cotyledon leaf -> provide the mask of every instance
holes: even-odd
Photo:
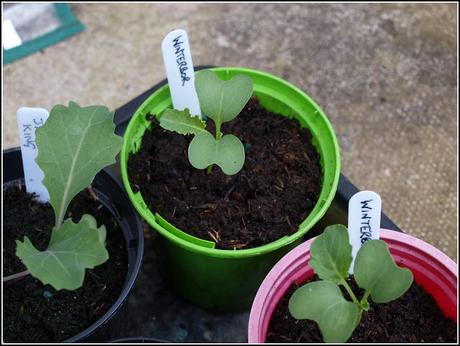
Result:
[[[40,251],[35,248],[29,239],[25,236],[23,242],[16,240],[17,247],[16,254],[19,257],[33,277],[37,278],[44,284],[50,284],[57,290],[64,289],[73,290],[82,286],[86,268],[92,268],[105,262],[109,258],[108,253],[102,240],[105,239],[105,227],[96,228],[96,220],[90,215],[86,214],[81,219],[79,223],[74,223],[71,219],[67,219],[59,229],[53,228],[49,245],[46,251]]]
[[[377,303],[385,303],[396,299],[403,295],[411,285],[413,281],[413,273],[408,269],[397,266],[389,251],[388,246],[383,240],[369,240],[361,247],[356,256],[354,270],[354,277],[358,285],[368,291],[373,301]]]
[[[236,117],[241,111],[252,95],[253,89],[253,84],[250,77],[240,74],[227,81],[222,80],[213,72],[209,70],[203,70],[196,74],[195,81],[196,90],[199,100],[202,113],[216,122],[217,128],[220,128],[220,124],[230,121]]]
[[[167,109],[162,115],[160,119],[160,126],[167,130],[176,132],[180,134],[192,134],[196,135],[205,131],[206,123],[201,120],[199,116],[194,116],[192,117],[188,108],[181,111],[173,109]]]
[[[188,154],[190,162],[196,169],[203,169],[213,164],[217,164],[225,174],[230,175],[238,173],[243,166],[245,158],[244,146],[236,136],[232,135],[225,135],[220,140],[216,140],[209,132],[205,131],[192,139],[188,149]]]
[[[296,319],[308,319],[317,322],[325,342],[344,342],[350,337],[358,322],[361,316],[360,311],[356,304],[348,301],[344,298],[338,286],[330,281],[315,281],[298,288],[290,298],[288,307],[291,315]]]
[[[68,107],[61,105],[54,106],[45,124],[36,130],[36,142],[38,149],[38,154],[36,161],[45,174],[43,181],[50,195],[50,201],[55,213],[55,226],[60,227],[63,221],[66,210],[73,197],[90,184],[98,172],[104,167],[115,162],[115,156],[120,151],[122,144],[122,138],[114,134],[113,113],[104,106],[97,106],[81,107],[74,102],[70,102]]]

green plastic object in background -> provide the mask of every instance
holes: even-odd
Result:
[[[68,4],[64,3],[52,4],[54,11],[54,15],[60,24],[57,28],[44,34],[24,42],[20,45],[9,49],[3,49],[3,64],[7,64],[16,60],[27,56],[35,52],[43,49],[69,37],[84,30],[85,26],[76,18]],[[18,6],[24,6],[23,11],[27,11],[28,4],[18,4]],[[4,20],[9,18],[3,18]]]
[[[129,155],[139,150],[144,132],[153,125],[145,118],[149,112],[159,118],[163,111],[172,106],[168,85],[163,86],[154,93],[137,109],[128,126],[124,136],[124,142],[120,158],[123,183],[134,206],[144,219],[161,235],[156,242],[159,266],[163,276],[177,293],[198,306],[216,311],[242,311],[249,308],[260,284],[273,265],[285,254],[302,241],[302,237],[323,216],[333,200],[337,189],[340,172],[340,163],[338,142],[330,122],[320,108],[309,96],[293,85],[273,75],[252,69],[231,67],[212,68],[221,78],[227,80],[238,74],[245,74],[252,79],[254,86],[254,93],[263,107],[272,112],[291,118],[296,118],[303,127],[308,127],[313,135],[313,143],[320,154],[323,171],[323,183],[318,201],[311,213],[299,226],[299,230],[295,233],[268,244],[251,249],[233,250],[215,249],[213,242],[196,238],[176,228],[149,209],[139,192],[134,193],[130,185],[127,168]]]

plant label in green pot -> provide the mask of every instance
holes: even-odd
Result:
[[[174,109],[180,110],[189,109],[193,115],[201,116],[200,106],[195,88],[195,77],[190,47],[187,32],[177,28],[166,35],[162,42],[162,51],[164,63]]]
[[[67,299],[75,292],[74,299],[85,294],[82,287],[84,282],[88,291],[97,290],[92,294],[97,296],[106,288],[110,296],[125,287],[122,294],[123,299],[115,304],[117,309],[126,298],[139,269],[142,252],[130,253],[129,262],[134,268],[128,268],[123,235],[128,239],[137,238],[138,243],[143,244],[137,234],[125,234],[125,229],[134,226],[133,233],[141,229],[139,220],[129,207],[115,218],[100,208],[112,204],[108,211],[118,214],[117,202],[120,206],[124,201],[106,200],[110,196],[115,196],[118,190],[113,186],[100,199],[91,188],[86,189],[105,166],[115,162],[115,158],[121,147],[122,139],[114,134],[113,113],[103,106],[81,107],[71,101],[68,107],[61,105],[54,106],[46,123],[36,130],[35,144],[38,150],[37,163],[44,174],[43,183],[49,194],[49,205],[33,200],[33,194],[25,194],[21,189],[21,184],[7,187],[5,198],[8,202],[8,243],[5,247],[4,270],[7,274],[2,283],[9,286],[4,295],[6,310],[4,322],[8,319],[10,333],[5,336],[7,340],[50,341],[82,341],[114,315],[115,307],[105,304],[92,307],[98,311],[88,311],[87,317],[105,315],[98,321],[92,320],[93,325],[88,326],[86,320],[81,323],[69,307],[67,324],[70,329],[55,331],[52,326],[48,333],[37,332],[37,328],[44,329],[46,322],[53,326],[53,314],[42,316],[45,321],[42,326],[30,317],[40,313],[41,299],[50,300],[49,312],[57,305],[61,312],[64,306],[71,304]],[[108,245],[115,254],[113,261],[126,264],[126,268],[119,268],[122,275],[129,271],[131,277],[127,280],[115,273],[111,273],[113,280],[121,281],[117,283],[96,284],[103,279],[91,271],[91,280],[85,280],[85,273],[109,260]],[[19,318],[17,325],[28,325],[25,317],[29,317],[30,327],[23,329],[28,332],[22,336],[11,327],[11,318]],[[15,257],[13,248],[15,231],[24,237],[16,240]],[[85,204],[82,190],[89,193],[90,206]],[[13,303],[24,293],[20,308]],[[134,224],[126,220],[127,215],[134,216]],[[23,291],[27,287],[34,287],[35,292]],[[18,216],[11,213],[12,203],[17,212]],[[100,217],[111,224],[101,224]],[[22,268],[26,270],[14,272],[15,268]],[[23,216],[30,213],[30,221]],[[83,213],[91,207],[92,213]],[[121,228],[123,233],[113,234]],[[122,251],[113,250],[117,245]],[[116,225],[118,220],[125,225]],[[11,312],[17,309],[16,316]],[[82,329],[73,329],[78,325]],[[43,228],[49,224],[49,229]],[[137,263],[131,263],[134,258]],[[43,297],[37,296],[43,292]]]
[[[120,159],[122,178],[129,196],[142,217],[160,234],[156,246],[162,274],[176,292],[197,305],[214,310],[229,311],[244,310],[248,308],[262,279],[278,259],[300,242],[304,234],[323,216],[334,197],[338,182],[340,167],[337,139],[327,118],[314,101],[293,85],[272,75],[251,69],[224,67],[196,72],[195,84],[203,119],[197,117],[188,109],[173,109],[168,84],[159,89],[146,100],[135,113],[126,130]]]

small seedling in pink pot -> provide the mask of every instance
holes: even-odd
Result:
[[[412,284],[413,274],[409,269],[398,267],[390,254],[387,244],[381,240],[369,240],[361,248],[356,257],[354,265],[354,278],[359,287],[365,290],[363,297],[359,300],[346,280],[349,275],[348,271],[352,260],[351,248],[347,227],[340,225],[333,225],[326,228],[323,234],[317,237],[311,247],[311,257],[309,264],[321,280],[307,283],[296,290],[289,301],[289,310],[292,316],[297,319],[307,319],[315,321],[318,325],[325,342],[346,342],[359,323],[363,312],[369,310],[369,296],[373,303],[385,303],[395,300],[404,294]],[[344,287],[352,301],[345,299],[339,287]]]

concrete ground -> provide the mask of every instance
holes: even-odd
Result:
[[[343,173],[361,189],[371,189],[381,194],[384,212],[406,232],[425,240],[457,260],[457,78],[457,4],[158,4],[71,4],[74,13],[87,27],[84,32],[35,54],[3,67],[3,148],[18,146],[15,119],[16,108],[27,105],[50,108],[55,104],[76,100],[80,105],[105,104],[115,110],[165,77],[160,49],[161,40],[171,29],[182,28],[188,31],[195,65],[246,66],[279,75],[303,89],[321,106],[332,122],[340,142]]]

